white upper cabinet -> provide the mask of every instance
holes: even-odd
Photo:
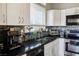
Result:
[[[26,25],[29,25],[30,23],[30,3],[23,4],[24,6],[24,13],[23,11],[24,23],[22,24]]]
[[[27,25],[28,22],[29,24],[29,20],[30,16],[29,18],[30,14],[29,16],[30,12],[29,3],[25,4],[27,3],[8,3],[7,6],[7,25]]]
[[[45,8],[37,4],[30,4],[30,25],[45,25]]]
[[[61,11],[61,26],[66,26],[66,16],[68,15],[72,15],[79,14],[79,7],[75,7],[77,8],[73,8],[62,10]]]
[[[54,10],[48,10],[47,13],[47,26],[54,26],[54,19],[53,18],[54,14]]]
[[[47,26],[60,26],[61,24],[61,11],[59,10],[48,10],[47,13]]]
[[[61,26],[66,26],[66,16],[68,15],[72,15],[79,14],[79,8],[77,7],[78,8],[73,8],[62,10],[61,11]]]
[[[79,7],[75,7],[77,8],[73,8],[61,10],[48,10],[47,13],[47,26],[66,26],[66,16],[68,15],[72,15],[79,14]]]
[[[42,6],[38,4],[22,3],[6,3],[2,4],[1,2],[0,7],[0,25],[45,25],[45,18],[46,12],[45,14],[46,10],[45,12],[45,7]]]
[[[74,7],[76,8],[65,9],[66,16],[67,15],[72,15],[79,14],[79,7]]]
[[[37,4],[21,3],[8,3],[7,6],[7,24],[10,25],[45,25],[45,8],[44,8]]]
[[[28,25],[29,24],[30,16],[30,4],[28,3],[21,3],[20,6],[20,11],[21,9],[20,13],[21,21],[20,20],[20,25]]]
[[[76,8],[71,8],[69,9],[65,9],[65,14],[68,15],[74,15],[76,11],[75,12]]]
[[[54,26],[61,26],[61,11],[59,10],[55,10],[54,15]]]
[[[76,7],[75,10],[75,14],[79,14],[79,7]]]
[[[18,3],[8,3],[7,6],[7,25],[19,25],[21,22],[21,16],[20,12],[21,12],[20,8],[20,4]]]
[[[61,10],[61,26],[66,26],[66,17],[65,10]]]
[[[6,11],[6,3],[1,3],[0,6],[0,25],[6,25],[7,23],[6,16],[7,18]]]

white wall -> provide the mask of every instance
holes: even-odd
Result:
[[[46,9],[50,10],[51,9],[66,9],[70,8],[79,7],[79,3],[47,3],[46,5]]]

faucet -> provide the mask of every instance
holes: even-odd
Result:
[[[30,33],[31,29],[33,29],[34,28],[29,26],[27,27],[26,27]]]

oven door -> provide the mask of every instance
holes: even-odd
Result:
[[[66,51],[69,52],[77,54],[79,54],[79,42],[70,42],[68,43],[67,41],[66,46]]]

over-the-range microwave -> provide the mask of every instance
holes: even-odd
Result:
[[[79,25],[79,14],[75,14],[77,15],[67,15],[66,18],[66,25]]]

